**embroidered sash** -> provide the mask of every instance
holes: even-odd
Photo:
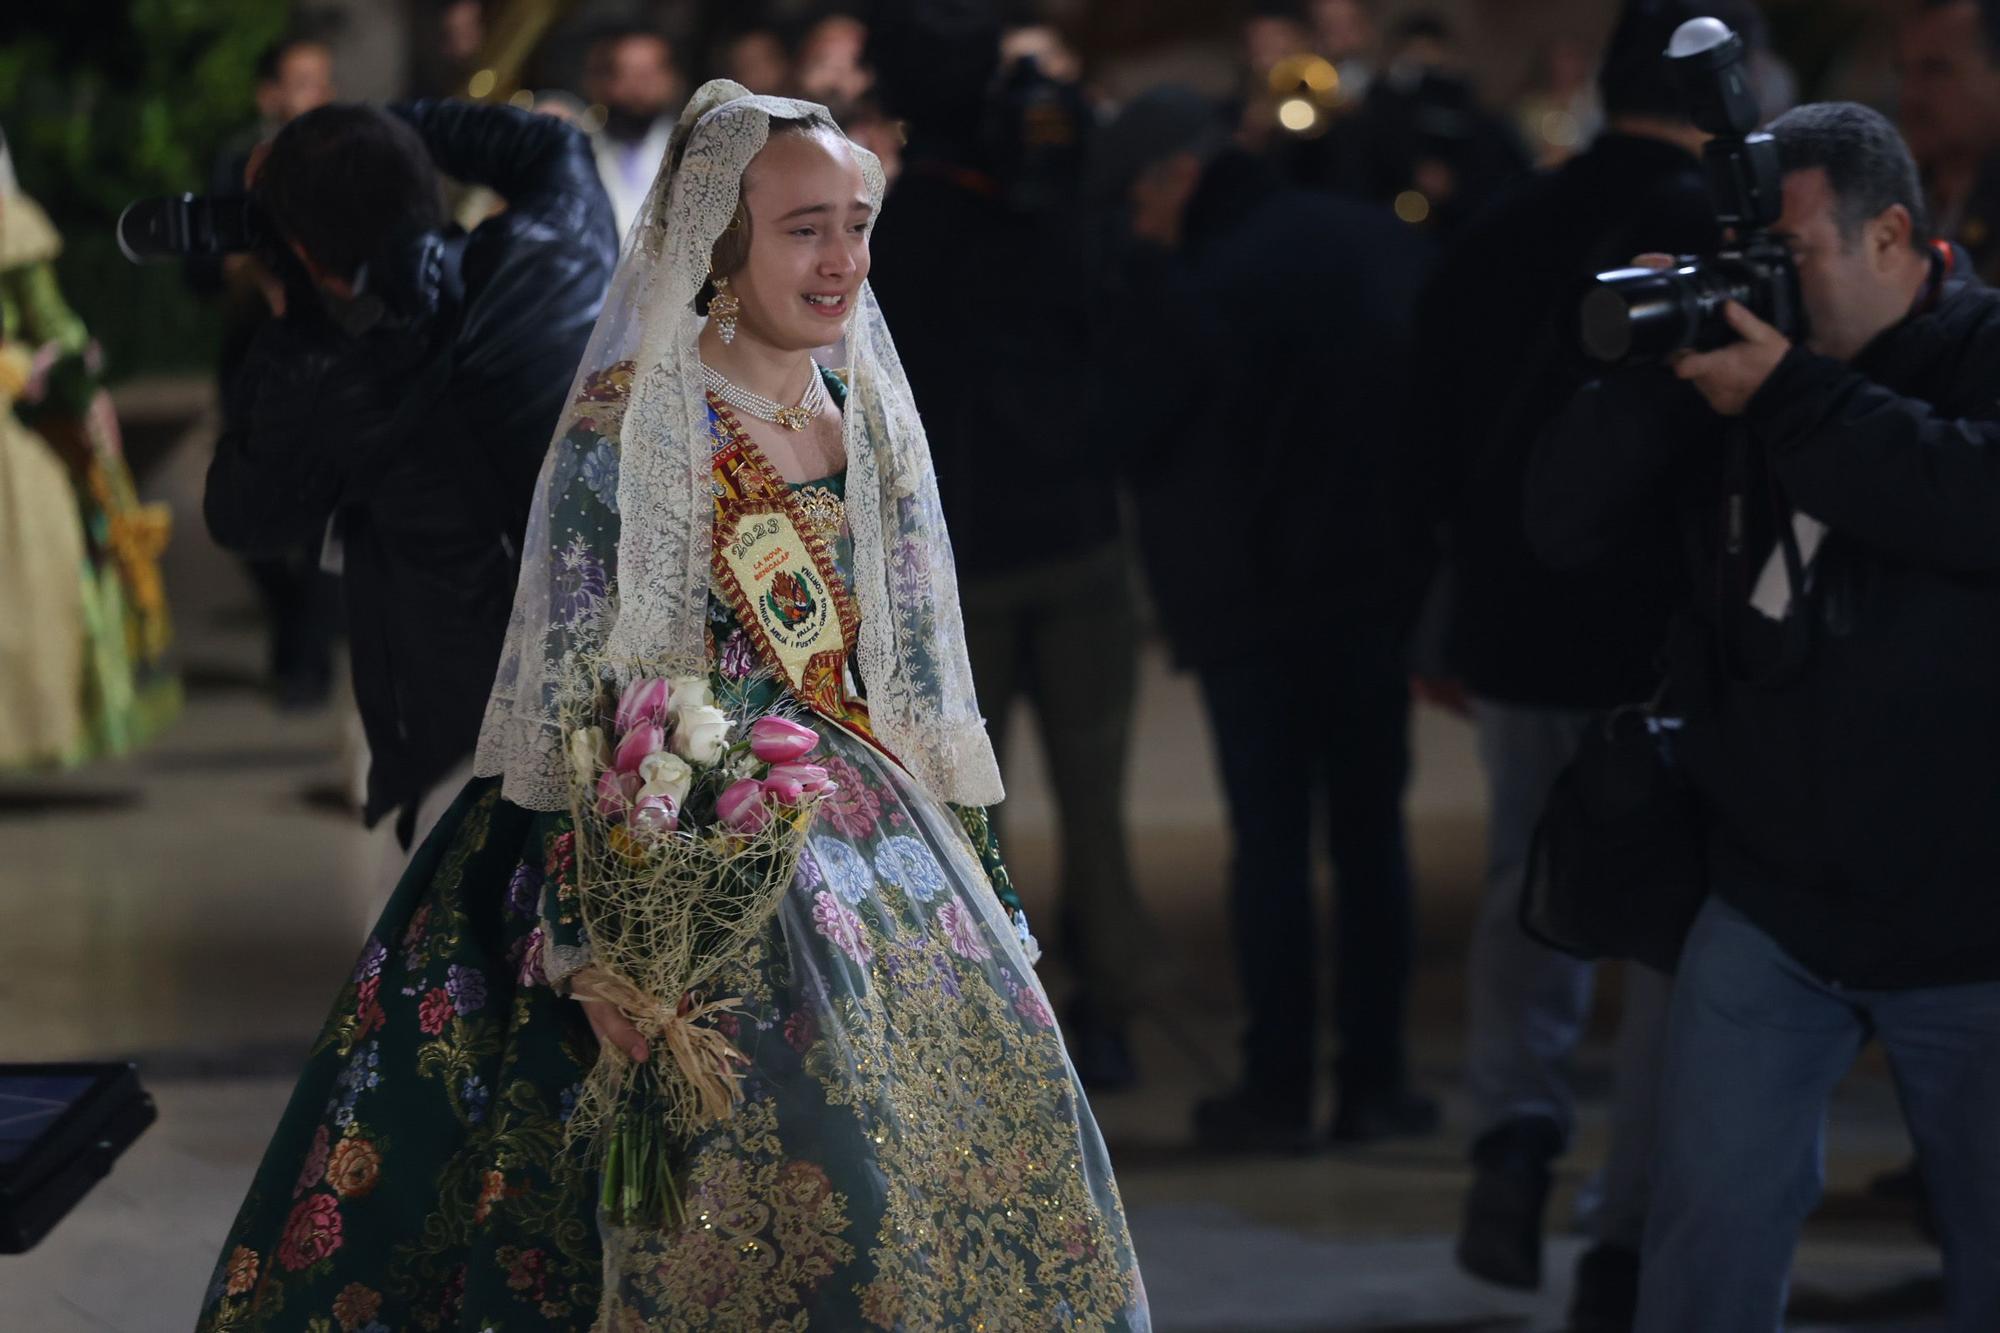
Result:
[[[847,691],[845,669],[849,652],[858,639],[858,608],[836,565],[822,526],[811,521],[800,499],[760,451],[726,404],[710,393],[709,404],[715,418],[712,474],[715,511],[712,567],[716,588],[739,620],[763,664],[773,670],[802,702],[826,718],[865,730],[865,713]]]

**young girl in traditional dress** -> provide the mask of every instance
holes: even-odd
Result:
[[[1001,789],[969,679],[953,573],[927,447],[888,334],[864,279],[882,174],[817,105],[764,97],[719,80],[692,100],[631,241],[541,480],[512,625],[472,783],[416,856],[336,1004],[224,1250],[201,1316],[202,1329],[1145,1329],[1151,1324],[1122,1209],[1103,1145],[1032,967],[1034,948],[982,814]],[[565,707],[578,679],[634,665],[672,683],[682,729],[786,709],[822,738],[812,760],[834,787],[813,806],[795,877],[696,995],[639,995],[598,956],[607,930],[572,767],[595,746]],[[673,1143],[674,1215],[638,1221],[611,1208],[598,1156],[567,1132],[579,1105],[692,1040],[723,1043],[733,1091],[725,1111]],[[816,366],[810,350],[839,342],[847,367]]]

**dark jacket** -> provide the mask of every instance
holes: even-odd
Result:
[[[1388,210],[1279,186],[1267,164],[1232,150],[1210,163],[1189,206],[1182,249],[1131,275],[1124,306],[1105,348],[1104,438],[1125,456],[1152,597],[1180,665],[1196,667],[1259,654],[1271,660],[1274,679],[1309,683],[1312,648],[1358,618],[1399,623],[1410,615],[1410,504],[1398,481],[1396,420],[1408,365],[1407,304],[1423,267],[1423,246]]]
[[[1115,453],[1092,436],[1090,417],[1090,293],[1078,239],[1060,217],[1040,217],[1011,210],[995,177],[931,156],[916,156],[906,165],[875,229],[870,279],[892,332],[931,446],[958,571],[969,580],[992,577],[1106,546],[1119,535]]]
[[[238,399],[210,470],[203,509],[217,542],[249,554],[277,553],[319,539],[331,521],[343,552],[355,689],[372,756],[366,815],[369,821],[414,801],[473,750],[509,616],[525,521],[536,478],[617,259],[616,229],[584,135],[559,121],[510,108],[439,102],[394,108],[420,133],[441,171],[500,192],[509,207],[473,231],[415,235],[369,266],[369,285],[389,306],[383,318],[359,337],[335,331],[304,310],[261,331],[232,390]]]
[[[1657,681],[1668,616],[1681,597],[1679,550],[1668,515],[1623,548],[1620,565],[1560,574],[1536,559],[1520,514],[1525,477],[1537,434],[1591,374],[1570,342],[1578,301],[1589,275],[1645,252],[1688,253],[1711,248],[1717,236],[1698,161],[1664,141],[1612,134],[1569,163],[1525,183],[1471,224],[1435,271],[1418,308],[1418,392],[1411,412],[1412,452],[1423,464],[1433,517],[1443,520],[1449,592],[1444,651],[1447,668],[1477,696],[1514,704],[1569,708],[1607,707],[1648,697]]]
[[[1795,348],[1757,395],[1734,433],[1664,372],[1626,372],[1585,389],[1543,440],[1530,493],[1530,522],[1545,554],[1568,564],[1601,556],[1639,516],[1678,507],[1699,590],[1674,642],[1668,703],[1687,718],[1678,750],[1710,818],[1714,888],[1819,975],[1855,987],[1907,987],[2000,979],[2000,397],[2000,293],[1958,278],[1932,293],[1932,304],[1883,334],[1848,367]],[[1747,607],[1783,518],[1796,508],[1831,528],[1809,570],[1805,610],[1780,624]],[[1734,556],[1724,530],[1741,533]]]

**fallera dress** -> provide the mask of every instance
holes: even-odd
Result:
[[[745,1001],[717,1024],[748,1060],[742,1103],[685,1147],[680,1183],[687,1220],[671,1230],[600,1228],[595,1173],[564,1140],[596,1044],[578,1006],[545,983],[545,963],[583,947],[569,816],[529,812],[501,798],[498,778],[472,782],[415,857],[342,989],[225,1246],[200,1315],[199,1329],[382,1333],[389,1330],[1147,1329],[1144,1292],[1106,1152],[1029,959],[1029,938],[982,811],[944,806],[867,739],[865,703],[850,697],[845,716],[826,719],[818,758],[841,786],[818,810],[796,878],[759,940],[711,989]],[[593,380],[599,407],[559,440],[551,501],[595,551],[615,550],[618,370]],[[720,707],[742,717],[774,686],[733,612],[710,596],[711,681]],[[840,531],[841,476],[791,490],[832,547],[843,577],[852,555]],[[616,575],[580,544],[565,573],[580,604],[603,595]],[[726,408],[710,404],[713,444],[748,443]]]
[[[43,211],[25,194],[0,196],[0,770],[56,768],[131,749],[156,733],[178,713],[181,692],[165,661],[171,631],[158,564],[170,528],[165,508],[141,503],[118,441],[115,415],[93,369],[88,332],[61,296],[53,266],[61,241]]]

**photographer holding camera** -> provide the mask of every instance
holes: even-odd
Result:
[[[255,173],[253,199],[266,233],[261,248],[288,276],[284,317],[262,329],[247,355],[207,481],[203,512],[218,543],[250,555],[277,553],[324,537],[342,553],[356,695],[372,756],[365,819],[399,810],[398,839],[413,846],[459,785],[449,775],[469,763],[508,622],[530,496],[618,254],[612,215],[584,135],[556,119],[501,106],[422,101],[385,110],[333,104],[298,117],[277,136]],[[438,170],[503,195],[508,208],[467,235],[445,227]]]
[[[1553,788],[1603,710],[1651,696],[1659,682],[1658,654],[1673,609],[1685,601],[1680,543],[1670,514],[1628,530],[1615,565],[1556,572],[1537,557],[1525,528],[1521,497],[1538,435],[1592,373],[1566,336],[1576,308],[1571,278],[1645,250],[1708,251],[1722,239],[1698,158],[1709,133],[1694,123],[1679,78],[1661,55],[1681,23],[1715,11],[1757,45],[1758,12],[1743,0],[1628,0],[1604,53],[1598,79],[1608,126],[1579,156],[1517,187],[1467,225],[1434,269],[1416,311],[1423,390],[1413,396],[1408,437],[1441,531],[1445,575],[1438,598],[1447,680],[1429,683],[1442,703],[1461,693],[1474,723],[1489,797],[1486,873],[1468,961],[1466,1083],[1473,1111],[1471,1158],[1475,1168],[1454,1253],[1464,1270],[1493,1283],[1532,1290],[1543,1281],[1544,1216],[1555,1187],[1554,1163],[1573,1141],[1578,1113],[1567,1065],[1586,1036],[1599,970],[1524,933],[1519,920],[1532,839]],[[1576,1264],[1571,1329],[1629,1330],[1646,1208],[1658,1047],[1667,1005],[1668,979],[1649,966],[1624,969],[1608,1112],[1611,1130],[1592,1205],[1578,1213],[1593,1243]],[[1625,892],[1633,876],[1613,865],[1595,892]]]
[[[1614,555],[1631,525],[1672,506],[1686,538],[1695,597],[1672,637],[1664,709],[1680,717],[1673,755],[1697,797],[1709,892],[1682,951],[1666,1033],[1652,1203],[1646,1225],[1638,1328],[1646,1332],[1769,1330],[1778,1325],[1797,1232],[1820,1193],[1822,1127],[1830,1094],[1871,1035],[1885,1045],[1942,1239],[1953,1329],[2000,1328],[2000,1149],[2000,817],[2000,397],[2000,296],[1979,284],[1960,252],[1929,244],[1917,169],[1890,123],[1858,105],[1803,106],[1771,124],[1783,209],[1768,233],[1790,256],[1745,286],[1776,324],[1731,301],[1722,311],[1735,340],[1706,351],[1676,350],[1663,366],[1621,368],[1583,389],[1540,441],[1528,491],[1528,527],[1545,559],[1571,569]]]

